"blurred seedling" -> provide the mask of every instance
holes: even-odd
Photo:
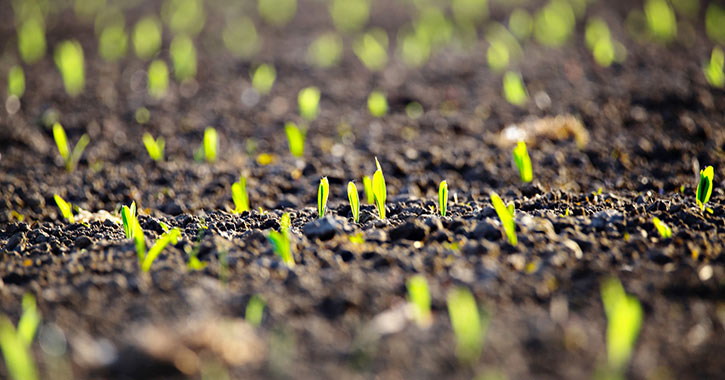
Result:
[[[13,65],[8,72],[8,84],[7,91],[8,95],[14,96],[18,98],[22,97],[25,91],[25,77],[24,72],[22,67],[18,65]]]
[[[318,218],[323,218],[325,214],[327,207],[327,202],[329,194],[329,182],[327,177],[323,177],[320,182],[318,189]]]
[[[72,96],[78,95],[83,90],[85,83],[85,75],[83,50],[79,42],[75,40],[67,40],[58,44],[55,50],[54,59],[57,67],[61,74],[65,89],[68,94]]]
[[[674,39],[677,35],[677,24],[674,11],[667,1],[663,0],[647,0],[644,6],[644,10],[649,30],[652,37],[656,40],[663,42],[668,42]]]
[[[724,70],[725,62],[725,54],[722,49],[717,46],[713,48],[709,62],[705,65],[704,69],[705,76],[708,82],[711,86],[721,88],[725,87],[725,74]]]
[[[159,136],[158,138],[154,139],[152,135],[147,132],[143,134],[142,139],[146,149],[151,159],[155,161],[162,161],[164,157],[165,141],[163,137]]]
[[[321,68],[328,68],[337,65],[342,57],[343,47],[343,41],[341,37],[335,33],[332,32],[323,34],[316,38],[308,48],[307,57],[307,61],[312,64]]]
[[[510,103],[517,106],[522,106],[528,101],[528,94],[527,92],[520,74],[512,71],[507,71],[503,77],[503,90],[505,99]]]
[[[281,27],[287,24],[295,15],[297,11],[297,0],[258,0],[258,5],[257,9],[261,17],[268,23],[277,27]]]
[[[135,233],[138,229],[136,225],[138,222],[136,214],[137,210],[136,205],[134,200],[130,207],[123,205],[121,211],[121,215],[122,223],[125,234],[128,239],[135,239]]]
[[[65,164],[66,170],[70,172],[74,171],[81,157],[83,152],[90,141],[88,134],[83,134],[71,151],[69,142],[64,129],[61,124],[56,122],[53,126],[53,136],[59,152]]]
[[[240,214],[239,213],[250,210],[248,194],[246,184],[246,177],[241,176],[239,181],[232,184],[231,188],[232,194],[232,198],[235,205],[234,213]]]
[[[374,196],[372,186],[372,181],[370,177],[368,176],[363,176],[363,184],[364,190],[368,204],[374,204]]]
[[[208,228],[202,227],[197,230],[197,236],[194,248],[191,248],[187,245],[185,249],[189,255],[187,262],[187,268],[192,271],[204,270],[208,263],[200,261],[197,255],[201,246],[201,241],[203,238],[207,229]],[[166,227],[164,231],[168,231],[168,227]]]
[[[181,234],[180,229],[176,227],[164,233],[158,238],[147,252],[138,251],[139,246],[138,242],[144,240],[144,234],[138,226],[134,237],[137,242],[137,253],[141,261],[141,268],[144,272],[148,272],[155,260],[168,244],[176,244]],[[145,242],[143,246],[145,249]]]
[[[701,211],[705,210],[705,205],[709,200],[711,196],[713,184],[714,170],[712,166],[707,166],[706,168],[700,171],[700,180],[697,187],[696,196],[697,205],[700,207]]]
[[[197,71],[197,53],[193,41],[185,35],[176,35],[172,41],[169,50],[174,69],[175,79],[181,83],[194,77]]]
[[[205,160],[209,163],[214,163],[217,159],[218,155],[217,154],[219,144],[217,131],[212,127],[207,127],[204,132],[203,141],[201,146],[195,151],[194,156],[195,160],[198,162]]]
[[[283,262],[286,265],[290,268],[294,268],[295,263],[291,248],[291,242],[289,236],[289,216],[286,212],[282,218],[288,220],[284,224],[280,221],[280,231],[271,231],[268,237],[273,247],[275,253]]]
[[[134,27],[132,38],[136,55],[141,59],[149,59],[155,55],[160,49],[162,40],[162,26],[159,20],[153,16],[146,16],[137,22]]]
[[[438,194],[439,208],[440,213],[442,217],[445,217],[447,212],[448,194],[448,189],[447,182],[444,180],[440,182]]]
[[[353,32],[358,31],[364,27],[368,20],[370,7],[370,0],[332,0],[329,4],[328,9],[330,16],[332,19],[334,27],[341,32]]]
[[[601,285],[601,295],[607,320],[607,334],[606,332],[608,370],[617,378],[622,378],[618,375],[623,374],[629,362],[638,337],[643,317],[643,311],[639,301],[634,296],[626,294],[620,282],[615,278],[610,278]]]
[[[413,312],[413,317],[418,326],[422,328],[426,328],[430,326],[432,322],[431,303],[431,298],[427,282],[424,276],[420,275],[416,275],[409,278],[407,282],[408,298],[408,302],[411,304]]]
[[[514,36],[521,41],[527,40],[530,36],[532,32],[533,28],[533,20],[530,14],[525,9],[521,8],[515,8],[509,16],[508,27]]]
[[[526,145],[524,141],[519,141],[516,146],[513,150],[513,156],[514,162],[519,172],[520,176],[522,182],[527,183],[533,181],[533,174],[531,161],[528,153]]]
[[[298,96],[298,103],[299,111],[301,116],[308,121],[312,121],[316,119],[318,115],[318,108],[321,95],[320,90],[316,87],[313,86],[302,89],[299,93]]]
[[[275,82],[276,78],[276,72],[275,68],[271,65],[267,64],[261,64],[251,73],[252,85],[255,90],[261,95],[265,95],[269,93]]]
[[[447,305],[450,319],[457,342],[457,347],[456,352],[460,361],[466,363],[473,363],[480,357],[484,342],[486,332],[489,323],[489,319],[485,314],[481,315],[475,300],[469,290],[461,287],[453,288],[448,294],[447,299]]]
[[[227,18],[225,26],[222,32],[222,38],[227,50],[239,58],[248,59],[254,56],[259,50],[262,44],[262,41],[258,34],[257,30],[253,21],[248,17],[229,14]]]
[[[68,202],[65,201],[62,197],[55,193],[54,199],[61,213],[62,217],[70,223],[74,223],[75,222],[72,209],[72,205]]]
[[[513,246],[517,246],[517,238],[515,230],[514,211],[514,206],[512,201],[507,207],[498,194],[493,191],[490,195],[491,201],[498,216],[503,226],[505,234],[510,244]]]
[[[541,43],[545,45],[555,47],[563,45],[567,41],[574,31],[576,20],[574,11],[569,1],[563,0],[551,0],[548,4],[543,7],[535,14],[533,27],[535,38]]]
[[[659,234],[662,239],[666,239],[671,237],[672,236],[672,232],[670,227],[665,223],[655,216],[652,220],[652,221]]]
[[[290,153],[295,157],[301,158],[304,154],[304,146],[306,135],[306,130],[297,126],[294,122],[287,122],[285,125],[285,132],[287,137],[289,148]]]
[[[721,27],[725,24],[725,6],[712,1],[708,6],[705,13],[705,21],[706,33],[711,40],[719,44],[725,44],[725,28]]]
[[[385,96],[382,92],[378,91],[372,91],[367,100],[368,109],[371,115],[375,117],[382,117],[387,113],[388,109],[388,104]]]
[[[4,360],[11,379],[16,380],[38,380],[38,375],[37,368],[32,354],[31,345],[42,317],[38,313],[34,295],[27,293],[23,296],[22,303],[22,308],[23,312],[16,328],[7,316],[0,314],[0,350],[2,350]]]
[[[148,91],[151,96],[156,99],[160,99],[164,97],[168,89],[169,75],[168,68],[165,62],[161,59],[157,59],[152,61],[148,69]]]
[[[387,34],[383,29],[375,28],[359,37],[354,43],[353,50],[360,61],[371,71],[379,71],[386,65],[388,58],[387,52],[388,48],[388,38]]]
[[[373,175],[372,184],[372,191],[375,205],[378,211],[378,214],[381,220],[384,220],[386,215],[385,203],[386,199],[386,186],[385,181],[381,167],[376,156],[375,160],[377,169]]]
[[[353,217],[353,221],[357,223],[359,222],[360,212],[360,208],[359,195],[356,186],[353,181],[349,181],[347,188],[347,193]]]
[[[17,40],[18,48],[21,57],[24,62],[30,64],[34,63],[41,59],[45,54],[46,49],[45,24],[42,14],[37,14],[29,17],[22,22],[17,28]]]
[[[253,326],[257,327],[261,325],[264,313],[264,309],[266,304],[262,297],[258,294],[254,294],[248,302],[245,312],[245,320]]]
[[[98,48],[99,53],[104,60],[111,62],[116,61],[124,57],[126,54],[128,42],[128,37],[125,30],[125,26],[123,20],[118,20],[103,28],[99,37]]]

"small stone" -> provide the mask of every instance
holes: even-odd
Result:
[[[23,250],[25,245],[26,239],[24,232],[18,232],[13,235],[8,241],[5,247],[6,250],[10,251],[15,250],[19,251]]]
[[[181,206],[177,203],[173,201],[171,201],[162,205],[160,209],[163,212],[169,215],[175,216],[183,213],[183,210]]]
[[[416,241],[420,241],[424,240],[429,230],[428,226],[417,220],[409,221],[395,228],[389,232],[390,239],[393,241],[405,239],[406,240]]]
[[[310,239],[330,240],[341,230],[340,224],[331,217],[328,216],[306,224],[303,228],[303,233]]]
[[[80,237],[76,238],[74,243],[77,248],[83,249],[88,247],[93,244],[93,242],[89,237],[85,236],[78,236]]]

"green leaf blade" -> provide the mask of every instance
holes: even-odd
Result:
[[[448,189],[447,182],[444,180],[440,182],[439,189],[439,207],[440,213],[442,217],[445,217],[447,212],[448,193]]]
[[[509,243],[513,246],[517,246],[517,237],[515,231],[515,224],[512,213],[504,203],[498,194],[493,191],[490,196],[491,201],[498,216],[502,224]]]
[[[158,256],[164,249],[168,244],[176,242],[181,233],[178,228],[174,228],[169,231],[161,235],[161,236],[152,246],[147,253],[142,263],[142,269],[145,273],[149,271],[153,263]]]
[[[354,222],[357,223],[359,222],[359,218],[360,204],[359,200],[358,191],[353,181],[350,181],[348,184],[347,191]]]
[[[327,177],[323,177],[320,182],[318,189],[318,218],[323,218],[325,214],[326,210],[326,206],[328,198],[329,192],[329,182]]]

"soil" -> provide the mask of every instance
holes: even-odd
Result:
[[[369,73],[352,54],[351,37],[345,37],[345,56],[339,67],[321,70],[305,64],[306,46],[317,34],[332,28],[322,2],[303,1],[293,22],[281,30],[257,23],[265,45],[250,62],[230,57],[219,40],[223,17],[211,9],[206,27],[197,40],[200,53],[196,81],[172,88],[160,102],[145,93],[145,62],[130,56],[114,64],[99,59],[92,25],[78,24],[69,9],[48,22],[48,47],[70,37],[80,39],[86,52],[86,91],[74,99],[65,94],[50,57],[26,68],[27,90],[18,113],[0,113],[0,310],[17,322],[22,294],[34,293],[44,322],[33,350],[44,378],[71,379],[213,378],[226,370],[231,378],[430,379],[448,378],[589,379],[606,363],[606,320],[599,291],[602,280],[615,276],[642,304],[645,320],[626,376],[633,379],[697,379],[721,377],[725,370],[725,182],[725,91],[708,86],[700,68],[712,48],[699,21],[688,39],[665,45],[635,43],[623,26],[631,2],[591,5],[586,14],[603,16],[628,51],[626,61],[604,69],[595,64],[583,41],[583,24],[569,45],[556,49],[524,42],[524,58],[518,65],[531,98],[523,108],[510,105],[500,95],[501,76],[486,68],[484,40],[465,49],[451,47],[438,52],[422,69],[409,69],[393,58],[382,73]],[[491,320],[480,361],[469,365],[458,361],[445,299],[454,286],[468,287]],[[575,123],[564,114],[580,120],[589,138],[583,146],[570,136],[540,134],[528,140],[535,180],[522,186],[501,132],[510,124],[538,123],[556,128]],[[140,223],[149,244],[163,232],[161,222],[183,231],[178,244],[167,247],[146,274],[140,268],[133,243],[102,209],[114,214],[133,200],[140,206]],[[304,158],[295,160],[288,152],[282,124],[296,117],[296,92],[311,84],[321,89],[320,117],[309,125]],[[362,175],[372,175],[378,157],[388,189],[387,220],[379,220],[372,205],[364,204],[360,224],[352,223],[346,192],[347,181],[355,180],[362,194]],[[92,139],[76,171],[65,173],[54,145],[47,120],[60,119],[73,143],[85,132]],[[416,326],[406,307],[406,279],[422,273],[430,285],[434,321],[428,329]],[[273,63],[279,75],[272,91],[250,107],[241,98],[250,87],[249,69],[262,62]],[[291,215],[295,268],[287,268],[275,255],[267,238],[285,211]],[[411,15],[405,3],[377,1],[369,25],[384,27],[391,36]],[[518,246],[508,245],[489,199],[491,190],[515,204]],[[219,161],[212,164],[193,161],[206,126],[214,126],[221,136]],[[715,180],[709,212],[701,212],[694,201],[699,171],[707,165],[715,166]],[[246,174],[252,211],[234,215],[230,185]],[[166,161],[153,163],[140,140],[144,131],[166,138]],[[88,213],[81,224],[64,222],[52,198],[56,193]],[[388,94],[389,115],[378,119],[367,114],[366,97],[375,88]],[[244,321],[246,306],[255,293],[267,302],[261,326],[253,327]],[[317,185],[324,175],[331,185],[328,217],[317,221]],[[449,215],[440,218],[436,209],[438,182],[449,182]],[[126,12],[129,24],[161,4],[150,2]],[[651,218],[663,219],[673,230],[672,238],[660,239]],[[404,107],[415,100],[426,110],[420,118],[408,118]],[[6,15],[0,39],[14,45],[13,24]],[[495,4],[489,18],[505,22],[509,9]],[[142,106],[151,111],[149,123],[138,124],[133,114]],[[191,271],[185,263],[193,252],[207,267]],[[264,152],[273,160],[264,166],[258,159]]]

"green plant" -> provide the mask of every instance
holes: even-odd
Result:
[[[169,50],[174,69],[174,73],[175,77],[178,82],[183,82],[194,77],[197,71],[197,56],[196,49],[191,39],[184,35],[176,35],[172,41]]]
[[[276,72],[275,68],[271,65],[267,64],[261,64],[255,69],[251,75],[252,83],[253,88],[259,93],[263,95],[268,94],[275,82],[276,78]]]
[[[664,0],[647,0],[644,7],[644,10],[648,26],[651,33],[654,38],[663,42],[667,42],[675,38],[677,34],[677,25],[674,12],[668,2]]]
[[[511,32],[514,35],[520,40],[523,41],[529,38],[532,32],[533,28],[533,20],[531,16],[525,9],[521,8],[516,8],[510,15],[508,25]]]
[[[266,22],[274,26],[279,27],[286,25],[295,15],[297,10],[297,0],[258,0],[258,6],[257,8],[259,13]]]
[[[372,91],[369,96],[367,100],[368,109],[370,114],[376,117],[382,117],[387,113],[388,109],[388,104],[385,96],[382,92],[378,91]]]
[[[413,315],[416,322],[420,327],[427,327],[432,323],[431,302],[431,298],[427,281],[423,275],[416,275],[411,277],[407,280],[408,300],[413,307]]]
[[[168,89],[169,75],[168,68],[165,62],[161,59],[157,59],[152,61],[149,66],[147,75],[148,77],[148,91],[151,96],[157,99],[164,97]]]
[[[143,142],[149,155],[152,160],[157,161],[162,161],[164,157],[165,143],[165,139],[161,136],[155,139],[153,137],[149,132],[145,132],[142,137]]]
[[[703,69],[707,80],[710,85],[721,88],[725,87],[725,74],[724,70],[725,62],[725,55],[720,47],[714,47],[712,51],[710,60]]]
[[[289,148],[290,153],[295,157],[303,157],[304,153],[304,144],[306,135],[306,131],[304,129],[297,127],[296,123],[290,122],[285,123],[285,132],[287,137]]]
[[[247,189],[246,186],[246,177],[241,176],[239,181],[232,184],[231,188],[233,201],[235,205],[234,213],[241,213],[250,209]]]
[[[337,65],[342,57],[343,47],[343,41],[340,36],[333,32],[329,32],[320,35],[314,40],[308,48],[307,57],[308,63],[323,68],[328,68]]]
[[[280,221],[279,223],[280,227],[280,231],[289,231],[291,228],[291,219],[289,213],[285,213],[280,217]]]
[[[45,54],[46,49],[45,26],[42,14],[37,14],[25,19],[17,28],[18,47],[22,60],[26,63],[31,64],[36,62],[42,58]]]
[[[127,48],[128,38],[126,33],[124,24],[121,22],[115,22],[103,29],[99,37],[98,48],[100,56],[107,61],[115,61],[125,56]]]
[[[245,320],[253,326],[257,327],[261,325],[266,304],[262,297],[255,293],[250,299],[247,305],[245,312]]]
[[[509,51],[507,45],[499,39],[494,39],[490,41],[489,46],[486,53],[487,57],[487,62],[490,68],[495,71],[499,72],[505,69],[509,64]]]
[[[316,87],[312,86],[303,89],[299,92],[298,97],[298,105],[300,114],[305,120],[311,121],[317,118],[318,114],[318,107],[321,95],[320,90]]]
[[[203,0],[165,0],[162,7],[161,12],[162,18],[169,28],[174,34],[184,34],[194,36],[198,34],[202,29],[205,23],[206,17]]]
[[[353,51],[362,63],[371,71],[379,71],[386,65],[388,58],[387,52],[388,48],[388,38],[387,34],[383,29],[375,28],[359,37],[353,44]]]
[[[123,228],[127,238],[130,239],[134,239],[136,235],[134,235],[137,230],[136,224],[138,224],[138,221],[136,217],[136,205],[134,200],[130,207],[124,205],[121,210],[121,216]]]
[[[515,229],[513,202],[506,206],[498,194],[493,191],[490,195],[491,201],[498,216],[503,226],[505,234],[510,244],[513,246],[517,246],[517,238]]]
[[[364,190],[368,204],[374,204],[374,197],[371,178],[368,176],[363,176],[363,184]]]
[[[273,247],[275,254],[282,260],[284,264],[291,268],[295,267],[295,262],[291,247],[291,242],[289,236],[289,228],[282,228],[282,223],[280,223],[280,231],[271,231],[268,237]],[[289,214],[287,217],[289,221]]]
[[[83,50],[79,42],[75,40],[67,40],[58,44],[55,50],[54,57],[55,63],[61,74],[66,92],[72,96],[78,95],[83,90],[85,83],[85,75]]]
[[[3,315],[0,316],[0,345],[9,375],[13,380],[36,380],[38,377],[36,365],[32,355],[31,345],[41,319],[41,317],[37,310],[35,299],[31,294],[24,294],[22,302],[23,313],[18,323],[17,330],[7,316]]]
[[[227,21],[222,34],[222,38],[227,50],[239,58],[248,59],[255,55],[259,50],[262,44],[261,39],[258,35],[254,22],[248,17],[240,16],[227,17]]]
[[[516,72],[508,71],[504,74],[503,81],[503,90],[505,99],[510,103],[518,106],[522,106],[528,101],[528,95],[520,74]]]
[[[550,46],[562,46],[569,38],[574,30],[576,20],[574,11],[567,0],[551,0],[548,4],[538,11],[534,17],[534,36],[540,43]]]
[[[488,0],[451,0],[451,11],[458,24],[476,24],[485,19],[488,15]]]
[[[318,189],[318,218],[324,217],[326,211],[326,207],[329,193],[329,182],[327,177],[323,177],[320,182]]]
[[[74,171],[84,151],[90,140],[89,136],[87,134],[83,134],[71,152],[70,147],[64,128],[60,125],[62,124],[56,122],[53,126],[53,136],[60,155],[64,161],[67,171],[70,172]]]
[[[447,182],[444,180],[440,182],[438,194],[439,206],[439,210],[442,217],[445,217],[447,212],[448,194],[448,189]]]
[[[708,37],[715,42],[721,44],[725,44],[725,31],[722,25],[725,25],[725,6],[716,3],[712,3],[707,6],[705,17],[705,24]]]
[[[195,160],[200,162],[205,159],[208,163],[212,163],[216,161],[218,156],[217,154],[218,148],[218,135],[214,127],[207,127],[204,132],[203,142],[200,146],[195,152],[194,156]]]
[[[349,181],[347,189],[347,192],[352,214],[353,214],[353,219],[355,223],[359,223],[360,209],[360,205],[358,193],[356,186],[353,181]]]
[[[705,211],[705,204],[709,201],[712,191],[713,184],[714,170],[712,166],[707,166],[704,170],[700,170],[700,180],[697,187],[696,198],[697,203],[701,210],[701,211]]]
[[[585,32],[585,37],[587,45],[594,57],[596,62],[601,66],[606,67],[610,66],[613,61],[617,58],[614,43],[611,37],[610,31],[605,21],[601,18],[595,17],[590,20],[587,24]]]
[[[63,218],[67,220],[71,223],[75,223],[72,209],[72,205],[57,194],[55,194],[54,199],[60,211]]]
[[[13,65],[8,72],[8,84],[7,91],[9,95],[19,98],[23,96],[25,89],[25,77],[24,72],[22,67],[18,65]]]
[[[141,262],[141,269],[145,272],[149,271],[153,263],[158,256],[164,249],[169,243],[176,244],[181,233],[180,228],[174,228],[162,234],[156,241],[144,256],[143,260]],[[143,234],[141,234],[142,238],[143,240]]]
[[[160,49],[162,40],[162,26],[159,20],[154,16],[146,16],[137,22],[134,27],[132,39],[136,55],[141,59],[149,59],[155,55]]]
[[[149,110],[145,107],[140,107],[135,111],[134,116],[135,119],[137,123],[141,124],[145,124],[149,122],[151,115]]]
[[[601,295],[607,320],[607,354],[609,369],[615,373],[623,373],[629,361],[637,339],[643,318],[642,308],[636,297],[626,294],[619,280],[611,278],[603,282],[601,289]]]
[[[472,294],[466,288],[458,287],[453,289],[448,293],[447,300],[447,306],[451,322],[457,341],[457,355],[461,361],[470,363],[476,361],[480,356],[484,342],[486,332],[488,325],[488,318],[482,317],[475,300]]]
[[[655,216],[652,220],[652,221],[659,234],[661,238],[666,239],[671,237],[672,233],[671,228],[665,223]]]
[[[382,170],[378,161],[375,157],[377,170],[375,172],[373,176],[372,183],[372,191],[375,205],[378,211],[379,216],[381,220],[385,220],[386,208],[385,210],[386,192],[386,186]]]
[[[332,0],[329,4],[328,9],[334,25],[337,30],[345,32],[353,32],[362,29],[368,21],[370,5],[370,0]]]
[[[412,67],[417,68],[422,66],[427,62],[430,57],[432,47],[427,35],[422,32],[420,28],[415,28],[411,26],[405,26],[398,31],[398,54],[406,65]]]
[[[531,161],[528,153],[526,145],[524,141],[519,141],[516,146],[513,150],[513,156],[514,162],[519,171],[520,177],[522,182],[527,183],[533,181],[533,174]]]

